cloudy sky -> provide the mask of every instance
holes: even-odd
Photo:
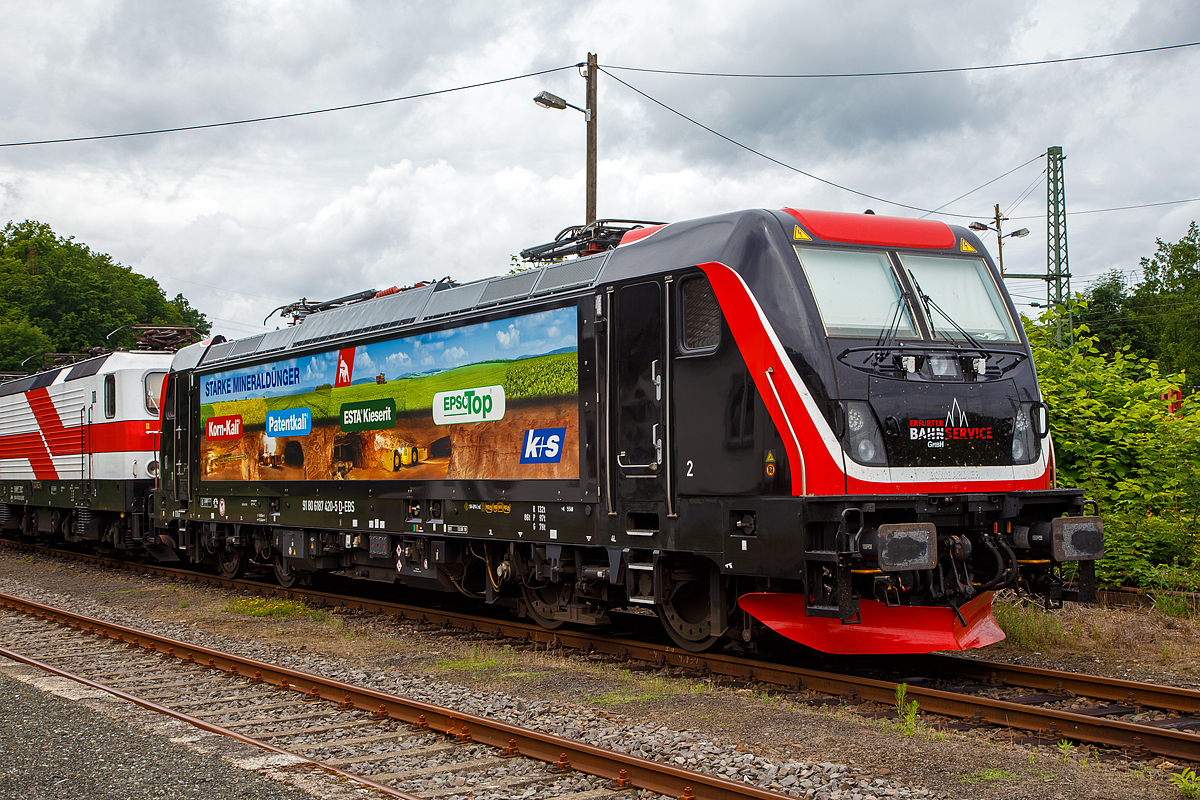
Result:
[[[1200,214],[1200,202],[1089,214],[1079,212],[1200,197],[1200,47],[1063,64],[934,75],[813,79],[759,79],[674,76],[622,70],[617,67],[710,72],[807,74],[938,69],[1079,56],[1200,41],[1200,5],[1193,0],[954,2],[720,2],[289,2],[9,2],[3,3],[5,46],[0,49],[0,143],[75,137],[226,121],[379,100],[565,67],[546,75],[420,99],[280,121],[144,137],[0,148],[0,221],[37,219],[184,294],[229,338],[255,333],[271,308],[302,296],[317,299],[448,275],[462,281],[508,271],[510,255],[584,220],[584,125],[581,113],[540,109],[530,99],[543,88],[583,106],[584,82],[572,66],[594,51],[612,75],[729,137],[793,167],[885,200],[987,220],[997,203],[1030,237],[1006,240],[1005,265],[1012,272],[1045,272],[1044,157],[961,199],[955,199],[1058,145],[1064,147],[1070,257],[1075,289],[1114,267],[1136,276],[1139,257],[1153,253],[1156,237],[1175,241]],[[763,160],[668,112],[602,73],[599,86],[599,216],[677,221],[742,208],[787,206],[919,216],[921,212],[857,196]],[[1010,281],[1019,303],[1045,296],[1043,283]]]

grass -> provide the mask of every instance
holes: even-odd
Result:
[[[1173,773],[1170,777],[1171,782],[1178,788],[1182,797],[1190,799],[1200,797],[1200,777],[1190,768],[1186,768],[1180,773]]]
[[[1200,670],[1200,617],[1176,614],[1174,607],[1146,607],[1130,606],[1104,607],[1069,604],[1062,609],[1047,611],[1040,606],[1010,597],[997,597],[993,607],[994,616],[1006,634],[1006,640],[994,646],[999,650],[1014,652],[1022,651],[1054,656],[1069,655],[1115,662],[1167,666],[1172,668]]]
[[[1058,616],[1048,613],[1042,608],[1021,602],[1000,601],[993,604],[993,614],[1006,635],[1006,643],[1010,648],[1041,651],[1051,650],[1065,646],[1069,641],[1069,635]]]
[[[999,768],[987,768],[963,777],[961,781],[968,784],[993,783],[1008,780],[1013,780],[1020,779],[1021,776]]]
[[[1158,613],[1177,618],[1191,618],[1195,616],[1196,610],[1188,596],[1171,592],[1159,592],[1154,594],[1152,608]]]
[[[897,711],[898,715],[897,724],[904,736],[911,737],[916,733],[918,724],[917,717],[919,710],[919,705],[917,701],[906,701],[907,683],[899,683],[896,688],[895,693],[897,704]]]
[[[477,673],[494,671],[502,666],[501,660],[494,655],[480,656],[478,650],[473,649],[470,655],[462,658],[440,660],[435,663],[436,668],[451,671]]]
[[[666,679],[659,677],[636,677],[627,671],[622,671],[621,680],[624,686],[587,698],[591,702],[607,707],[614,707],[634,703],[653,702],[685,694],[706,692],[706,687],[702,684],[673,679]]]
[[[231,600],[223,610],[227,613],[241,614],[252,617],[267,617],[282,618],[305,617],[322,624],[330,622],[330,615],[326,612],[313,609],[303,602],[289,599],[273,598],[243,597]]]
[[[453,649],[451,656],[435,660],[433,666],[439,670],[469,675],[476,678],[527,679],[540,676],[549,665],[544,655],[517,651],[507,646],[499,649],[475,646],[465,647]]]
[[[434,662],[434,667],[440,671],[456,673],[478,679],[507,681],[536,679],[563,667],[556,657],[546,653],[521,651],[506,647],[501,649],[473,646],[454,649]],[[614,675],[610,668],[593,665],[573,665],[572,669],[579,682],[584,685],[592,678],[605,678],[608,684],[604,691],[585,695],[584,700],[605,707],[617,707],[630,704],[660,701],[675,697],[708,691],[710,687],[703,683],[645,675],[624,670]]]

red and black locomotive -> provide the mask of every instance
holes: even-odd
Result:
[[[1074,561],[1084,582],[1104,548],[1101,522],[1080,490],[1056,487],[1048,422],[1028,343],[998,273],[973,232],[933,221],[786,209],[746,211],[667,225],[592,225],[530,252],[534,257],[576,256],[527,271],[460,285],[448,280],[347,298],[321,311],[301,306],[291,327],[236,341],[213,340],[181,349],[171,362],[163,399],[159,479],[119,540],[159,558],[211,563],[230,576],[268,563],[284,585],[328,572],[504,603],[546,626],[605,623],[611,609],[638,605],[655,611],[678,646],[697,652],[729,641],[752,642],[766,627],[820,650],[843,653],[904,653],[986,646],[1004,637],[991,615],[991,593],[1007,586],[1054,602],[1061,598],[1064,565]],[[11,530],[49,534],[39,515],[57,512],[59,528],[87,509],[87,499],[64,502],[4,474],[0,520]],[[19,467],[21,456],[0,448],[0,466]]]

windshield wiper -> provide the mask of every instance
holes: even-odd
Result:
[[[876,342],[876,347],[882,349],[894,339],[906,307],[911,299],[909,293],[903,291],[900,297],[897,301],[893,317],[888,327],[882,330]],[[881,361],[880,354],[876,353],[876,360]]]
[[[986,348],[956,322],[927,295],[923,291],[911,270],[906,270],[911,281],[921,300],[931,327],[931,333],[935,333],[933,316],[930,309],[935,309],[956,331],[962,335],[971,346],[979,352],[981,356],[987,357],[991,352]]]

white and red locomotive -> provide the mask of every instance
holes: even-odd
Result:
[[[161,392],[174,353],[134,351],[105,354],[0,385],[0,527],[62,537],[66,540],[100,542],[114,549],[141,548],[144,530],[137,527],[142,518],[130,512],[144,504],[157,479]]]

